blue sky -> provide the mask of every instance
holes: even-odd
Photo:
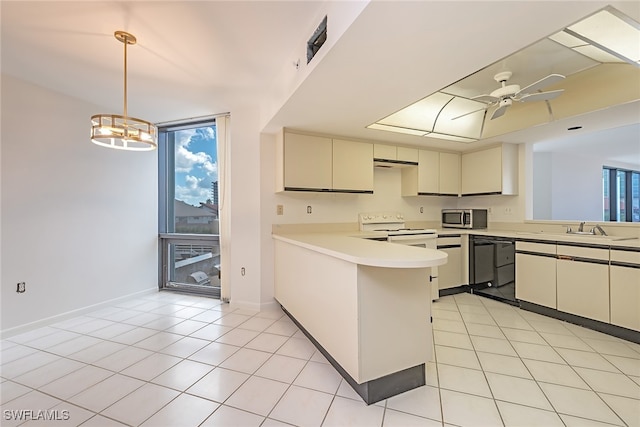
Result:
[[[199,206],[200,202],[204,202],[211,197],[211,183],[218,180],[217,146],[216,141],[215,126],[207,126],[207,127],[177,131],[176,135],[175,172],[175,198],[195,206]]]

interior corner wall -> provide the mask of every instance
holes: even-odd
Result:
[[[255,106],[238,105],[231,108],[229,151],[231,163],[228,167],[230,190],[230,242],[229,261],[230,271],[221,273],[229,275],[230,303],[236,307],[259,311],[263,305],[261,298],[261,212],[260,196],[261,181],[259,113]]]
[[[90,115],[102,112],[102,108],[2,74],[1,177],[1,242],[2,262],[0,296],[1,304],[0,329],[3,335],[58,316],[115,299],[158,288],[157,203],[157,153],[111,150],[91,144],[89,138]],[[17,282],[26,282],[26,293],[16,293]]]

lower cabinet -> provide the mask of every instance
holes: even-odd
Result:
[[[612,248],[611,255],[610,278],[610,295],[611,323],[615,325],[634,330],[640,332],[640,251],[627,251],[615,250]]]
[[[557,308],[556,296],[557,292],[556,285],[556,270],[555,245],[520,242],[516,242],[516,299],[530,302],[536,304],[555,309]]]
[[[557,245],[558,258],[556,266],[557,270],[557,310],[606,323],[610,323],[609,274],[609,249],[577,247]]]
[[[438,250],[446,252],[448,256],[447,263],[438,267],[438,279],[439,289],[446,289],[456,287],[465,283],[463,276],[463,255],[461,243],[461,235],[439,235],[437,240]]]

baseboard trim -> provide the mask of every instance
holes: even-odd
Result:
[[[55,315],[25,324],[6,329],[0,330],[0,339],[4,339],[27,332],[42,327],[47,326],[103,308],[128,299],[148,294],[159,292],[157,286],[140,291],[136,292],[120,297],[115,298],[88,306]]]
[[[640,344],[640,332],[635,331],[622,327],[575,315],[525,301],[520,301],[520,308],[532,312],[561,320],[613,336],[629,341]]]
[[[364,401],[368,405],[375,403],[421,386],[426,385],[426,373],[425,364],[418,365],[413,367],[362,383],[357,383],[328,352],[324,347],[317,342],[314,338],[295,318],[295,317],[283,307],[281,308],[285,313],[305,335],[349,384]]]

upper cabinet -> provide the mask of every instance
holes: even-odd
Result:
[[[439,191],[441,195],[457,196],[460,195],[461,190],[460,186],[461,172],[461,155],[458,153],[447,153],[441,152],[439,155]]]
[[[418,159],[418,167],[403,169],[402,174],[402,196],[430,195],[443,195],[458,196],[460,192],[460,155],[456,153],[444,153],[427,150],[419,150]]]
[[[276,187],[277,191],[351,192],[362,193],[373,193],[373,145],[369,143],[339,140],[324,137],[282,132],[277,144],[277,178]]]
[[[518,146],[513,144],[504,144],[500,146],[478,151],[463,153],[461,157],[461,195],[484,195],[493,194],[514,195],[518,194]]]
[[[328,138],[290,133],[285,133],[283,145],[283,189],[293,191],[309,190],[314,191],[331,191],[333,178],[332,176],[333,146],[332,139]]]
[[[374,144],[374,160],[392,163],[396,163],[400,165],[418,165],[418,148],[413,148],[401,147],[392,145],[380,144]]]
[[[340,140],[333,139],[333,183],[332,190],[338,192],[358,192],[373,193],[373,145],[368,143]]]

